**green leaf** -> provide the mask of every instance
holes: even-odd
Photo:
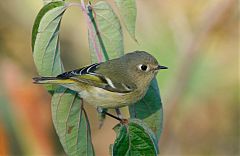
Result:
[[[93,25],[94,37],[97,42],[97,46],[102,50],[106,60],[120,57],[124,54],[124,50],[123,39],[122,31],[119,19],[118,18],[108,3],[103,1],[100,1],[93,6],[93,10],[92,14],[90,14],[91,18],[95,18],[94,19],[92,23]],[[93,41],[90,36],[90,31],[89,34],[89,43],[92,57],[92,61],[95,62],[97,61],[96,56],[96,50],[94,46],[93,45]],[[96,33],[96,32],[96,27],[98,31],[98,33]],[[105,53],[107,53],[107,58]],[[100,34],[99,36],[96,34]]]
[[[66,1],[64,0],[42,0],[44,5],[48,4],[48,3],[60,1]]]
[[[136,4],[135,0],[115,0],[116,5],[118,9],[122,19],[123,19],[124,24],[129,33],[132,38],[136,41],[135,33],[136,17],[137,13]]]
[[[163,124],[163,111],[162,104],[161,100],[158,86],[156,78],[151,82],[149,89],[143,99],[133,105],[129,106],[129,110],[131,118],[137,118],[143,120],[148,126],[148,127],[152,129],[152,130],[155,134],[158,140],[159,140],[160,136],[162,132]]]
[[[34,23],[33,29],[32,32],[32,45],[33,55],[34,61],[38,71],[39,75],[44,76],[55,76],[63,72],[63,67],[60,56],[59,33],[60,24],[63,14],[67,7],[64,2],[53,2],[46,5],[42,8],[38,14]],[[47,88],[49,91],[53,91],[54,89],[52,85],[48,85]]]
[[[71,90],[60,87],[55,92],[52,98],[52,116],[55,128],[66,153],[70,156],[80,155],[81,156],[90,156],[94,155],[94,151],[93,146],[91,140],[91,135],[89,123],[86,113],[83,107],[81,106],[83,105],[82,101],[75,92],[71,91]]]
[[[117,134],[117,138],[112,146],[112,155],[115,156],[120,156],[118,155],[125,156],[141,156],[145,155],[150,156],[156,156],[158,152],[158,148],[156,139],[154,133],[144,124],[145,123],[140,120],[136,119],[131,119],[128,124],[118,124],[114,129]]]
[[[59,87],[55,91],[53,86],[48,86],[47,89],[52,92],[54,92],[52,99],[52,116],[55,128],[66,153],[71,156],[74,155],[86,155],[90,156],[94,155],[94,152],[92,144],[89,123],[85,111],[82,107],[82,102],[75,92],[69,90],[63,87]],[[60,23],[64,12],[68,6],[63,2],[51,2],[44,6],[40,11],[36,19],[33,27],[32,40],[32,45],[34,61],[40,75],[43,76],[56,76],[64,71],[60,55],[59,33]]]

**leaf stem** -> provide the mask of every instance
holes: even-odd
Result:
[[[99,43],[102,49],[103,55],[104,53],[105,60],[109,60],[109,56],[108,55],[104,44],[102,38],[98,29],[97,24],[93,15],[93,9],[90,4],[88,6],[87,4],[88,14],[88,15],[92,23],[94,28],[99,41]]]
[[[102,62],[103,61],[103,57],[101,51],[98,46],[97,43],[97,42],[94,36],[94,29],[88,14],[88,10],[86,10],[86,6],[85,5],[84,0],[81,0],[81,8],[87,21],[87,23],[89,31],[90,39],[92,40],[94,49],[95,49],[96,54],[98,61],[98,62]]]

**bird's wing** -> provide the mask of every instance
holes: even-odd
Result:
[[[114,82],[109,78],[98,72],[99,73],[94,72],[97,71],[101,64],[102,63],[97,63],[78,69],[63,73],[57,76],[58,79],[70,79],[76,81],[82,82],[97,87],[113,92],[126,93],[131,92],[135,89],[136,89],[135,85],[131,84],[127,84],[116,82]]]

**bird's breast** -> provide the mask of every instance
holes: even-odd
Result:
[[[130,105],[138,101],[143,96],[140,92],[136,91],[131,92],[127,93],[121,93],[108,91],[104,89],[96,87],[91,87],[87,89],[82,91],[79,93],[82,98],[88,103],[94,106],[94,107],[111,108],[117,108],[125,106]]]

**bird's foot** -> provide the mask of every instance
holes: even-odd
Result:
[[[119,109],[120,108],[117,108],[115,109],[117,114],[117,116],[111,114],[106,111],[106,110],[99,107],[97,107],[97,111],[100,113],[107,115],[119,121],[121,122],[119,123],[126,124],[128,123],[128,119],[123,119],[123,118]]]
[[[127,125],[129,122],[129,120],[127,119],[121,119],[120,123],[124,125]]]
[[[119,108],[115,108],[116,113],[119,119],[120,118],[121,119],[120,122],[122,124],[128,124],[128,119],[124,119],[121,112]]]
[[[121,112],[119,108],[115,108],[116,113],[118,117],[118,118],[123,119],[122,113]]]

